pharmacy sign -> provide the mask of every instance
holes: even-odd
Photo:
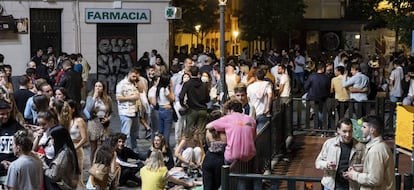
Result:
[[[151,13],[149,9],[102,9],[90,8],[86,8],[85,11],[85,22],[88,23],[150,23],[151,21]]]

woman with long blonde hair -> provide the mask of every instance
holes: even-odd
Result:
[[[175,178],[171,175],[167,175],[168,170],[164,163],[163,158],[163,153],[159,150],[153,150],[145,162],[145,166],[140,169],[140,174],[142,182],[142,190],[162,190],[166,189],[167,180],[175,184],[180,185],[180,187],[189,188],[193,187],[194,183],[190,182],[186,182]]]

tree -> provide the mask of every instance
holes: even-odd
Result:
[[[272,39],[277,37],[281,33],[288,34],[295,30],[300,22],[303,18],[304,10],[306,7],[303,0],[244,0],[240,13],[239,21],[242,32],[241,38],[248,41],[251,41],[256,39],[260,36],[261,39]]]
[[[345,19],[352,20],[367,20],[375,13],[375,9],[374,11],[373,7],[378,7],[379,2],[383,0],[354,0],[349,3],[345,9]]]
[[[195,28],[196,24],[201,26],[198,32],[201,34],[202,39],[206,33],[210,31],[217,24],[218,16],[218,4],[216,0],[175,0],[172,5],[182,8],[182,19],[175,21],[175,29],[182,32],[187,33],[198,34]]]
[[[388,28],[395,31],[396,35],[396,43],[395,47],[397,51],[398,45],[398,41],[406,45],[411,45],[411,32],[414,27],[414,1],[410,0],[385,0],[383,1],[375,0],[379,3],[372,7],[373,13],[370,18],[369,21],[365,27],[365,29],[370,30],[381,28]]]

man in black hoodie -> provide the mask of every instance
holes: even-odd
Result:
[[[6,101],[2,99],[0,99],[0,164],[0,176],[4,176],[7,175],[7,171],[10,164],[13,161],[18,158],[14,155],[13,148],[13,135],[19,130],[23,129],[23,127],[12,117],[11,116],[11,108],[10,104]]]
[[[58,87],[62,87],[66,89],[68,93],[70,98],[74,100],[77,104],[79,104],[81,100],[81,89],[83,82],[82,78],[81,73],[77,72],[73,70],[73,63],[69,60],[64,60],[62,64],[63,70],[64,68],[64,73],[61,77],[57,86]],[[79,106],[81,105],[76,105]]]
[[[207,104],[210,100],[209,93],[209,89],[207,83],[203,83],[199,77],[199,68],[195,66],[190,67],[191,79],[185,83],[184,83],[181,91],[179,97],[181,106],[189,108],[186,114],[186,122],[185,133],[186,137],[191,137],[195,129],[198,129],[203,132],[205,131],[205,126],[207,118]],[[184,62],[192,61],[188,57]],[[186,102],[184,101],[186,96]]]

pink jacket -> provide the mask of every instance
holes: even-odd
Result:
[[[256,123],[254,119],[247,115],[240,113],[235,112],[225,116],[208,124],[208,126],[212,127],[218,131],[225,131],[227,139],[227,144],[224,156],[226,160],[232,162],[236,160],[249,161],[255,156],[256,152],[255,146],[256,130]]]

